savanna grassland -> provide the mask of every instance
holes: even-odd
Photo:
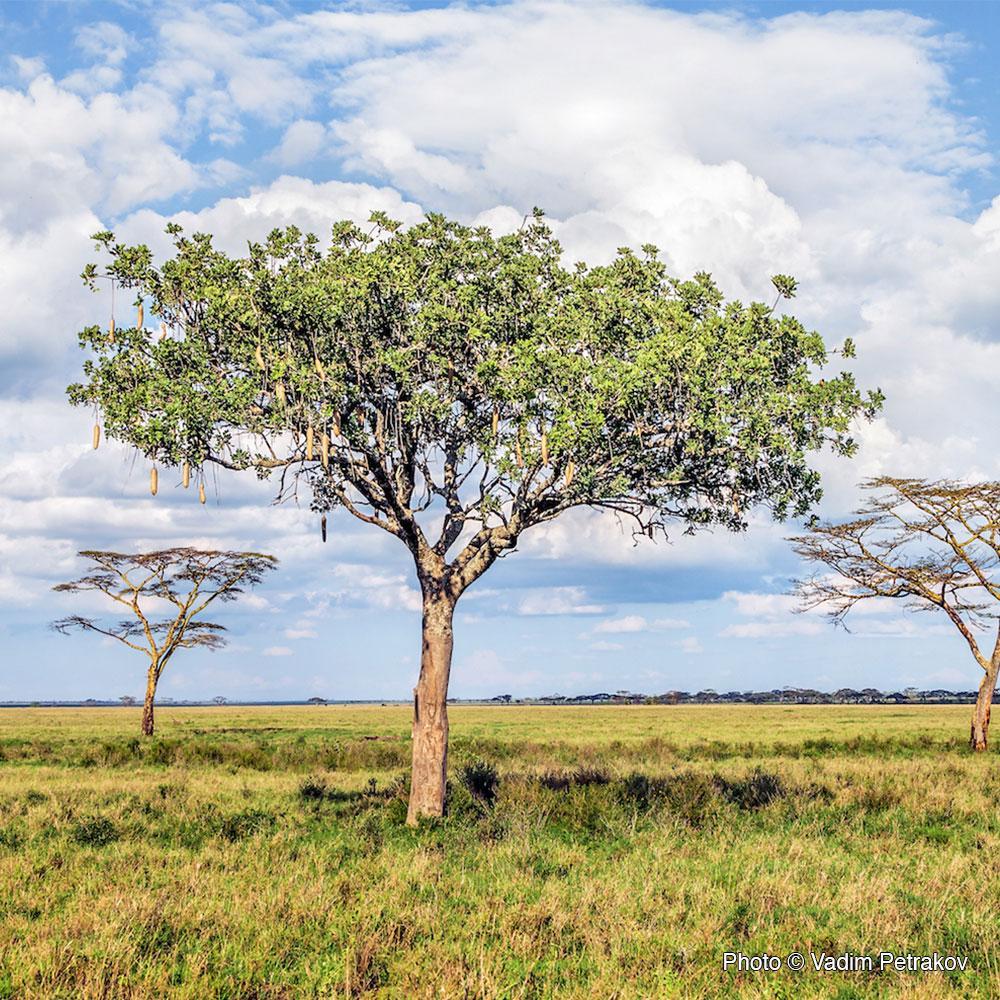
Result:
[[[969,707],[454,707],[452,717],[450,815],[413,831],[404,825],[409,708],[332,706],[301,708],[161,708],[154,739],[138,740],[139,709],[0,710],[0,997],[34,998],[563,997],[987,997],[1000,995],[1000,773],[993,753],[973,757],[965,748]],[[948,953],[969,956],[970,971],[951,974],[722,973],[725,950],[786,954],[791,951]]]

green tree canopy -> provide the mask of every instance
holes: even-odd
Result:
[[[407,229],[377,212],[366,231],[346,221],[334,225],[329,247],[290,226],[234,257],[215,248],[210,236],[169,227],[175,253],[159,265],[147,247],[120,245],[110,233],[97,234],[108,264],[85,269],[92,287],[104,276],[134,295],[165,323],[160,337],[141,327],[84,329],[85,381],[69,387],[70,399],[99,409],[107,436],[132,444],[154,463],[201,472],[210,463],[276,478],[281,499],[304,490],[318,513],[341,507],[403,540],[413,556],[425,599],[424,652],[415,728],[415,768],[423,725],[419,704],[432,705],[430,726],[440,728],[448,677],[425,685],[428,655],[450,661],[453,602],[527,529],[575,507],[607,508],[633,520],[637,535],[664,532],[672,523],[745,529],[749,510],[762,504],[780,518],[805,513],[820,496],[820,481],[807,456],[825,443],[844,456],[853,453],[852,421],[877,412],[882,395],[862,392],[849,372],[820,376],[829,359],[821,336],[764,303],[727,302],[707,273],[682,281],[668,275],[654,247],[622,248],[607,266],[565,266],[561,248],[538,211],[516,233],[500,236],[435,215]],[[796,283],[782,275],[773,279],[778,296],[791,297]],[[428,628],[446,637],[439,653],[428,653]],[[416,812],[441,810],[424,802]]]

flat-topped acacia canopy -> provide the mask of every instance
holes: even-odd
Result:
[[[959,632],[983,672],[970,726],[970,747],[977,752],[986,751],[992,704],[1000,670],[1000,482],[929,481],[920,479],[882,476],[862,482],[868,501],[845,523],[813,523],[808,534],[791,539],[799,556],[826,568],[796,585],[804,609],[824,607],[834,622],[841,624],[854,607],[869,600],[898,600],[908,609],[942,612]],[[981,646],[977,634],[985,630],[991,645]]]
[[[105,550],[85,550],[77,553],[91,564],[82,577],[54,586],[54,591],[69,593],[93,592],[102,594],[112,602],[112,609],[124,617],[116,622],[73,614],[53,622],[51,627],[65,634],[76,630],[96,632],[148,656],[147,683],[141,726],[142,735],[153,735],[155,691],[166,665],[179,649],[200,647],[214,650],[225,646],[224,626],[199,617],[213,602],[229,603],[261,582],[266,573],[278,566],[275,557],[257,552],[196,549],[192,547],[177,547],[137,553],[122,553]]]

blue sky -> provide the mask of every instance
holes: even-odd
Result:
[[[89,234],[106,227],[160,249],[167,220],[210,231],[229,249],[290,221],[324,236],[335,218],[364,218],[375,207],[408,222],[433,209],[504,228],[536,204],[545,207],[571,258],[599,262],[623,244],[657,243],[675,274],[708,269],[733,298],[763,297],[772,273],[794,273],[801,283],[794,310],[833,344],[854,337],[859,380],[887,391],[885,414],[858,432],[862,448],[853,462],[819,456],[827,489],[821,513],[840,517],[857,503],[856,481],[877,473],[998,478],[998,348],[1000,7],[992,3],[834,4],[659,4],[522,2],[481,6],[21,4],[0,5],[0,283],[0,662],[0,699],[108,696],[140,691],[142,665],[129,651],[48,632],[46,622],[77,607],[48,588],[79,570],[76,549],[191,543],[265,549],[282,559],[282,569],[252,600],[220,612],[232,639],[226,652],[178,655],[162,684],[164,696],[405,698],[417,675],[419,603],[406,551],[396,542],[338,515],[325,547],[307,510],[272,506],[266,485],[222,474],[204,508],[165,477],[157,499],[147,496],[145,464],[116,445],[90,450],[90,415],[68,408],[62,389],[80,372],[75,330],[106,319],[111,303],[83,291],[77,275],[91,256]],[[610,517],[580,513],[526,535],[518,550],[474,586],[460,604],[452,691],[458,696],[786,686],[974,687],[979,678],[961,640],[942,621],[883,608],[857,619],[851,635],[792,611],[788,581],[801,571],[783,538],[796,528],[757,518],[746,536],[715,534],[635,547]]]

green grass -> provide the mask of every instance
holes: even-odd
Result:
[[[453,708],[451,815],[414,831],[403,825],[409,733],[406,707],[160,709],[153,741],[137,741],[138,711],[120,709],[0,711],[0,998],[569,997],[987,997],[1000,995],[1000,948],[997,943],[1000,772],[993,754],[973,758],[963,747],[969,707],[710,707]],[[950,952],[969,956],[970,970],[959,974],[723,974],[725,952]],[[500,781],[489,804],[490,766]]]

